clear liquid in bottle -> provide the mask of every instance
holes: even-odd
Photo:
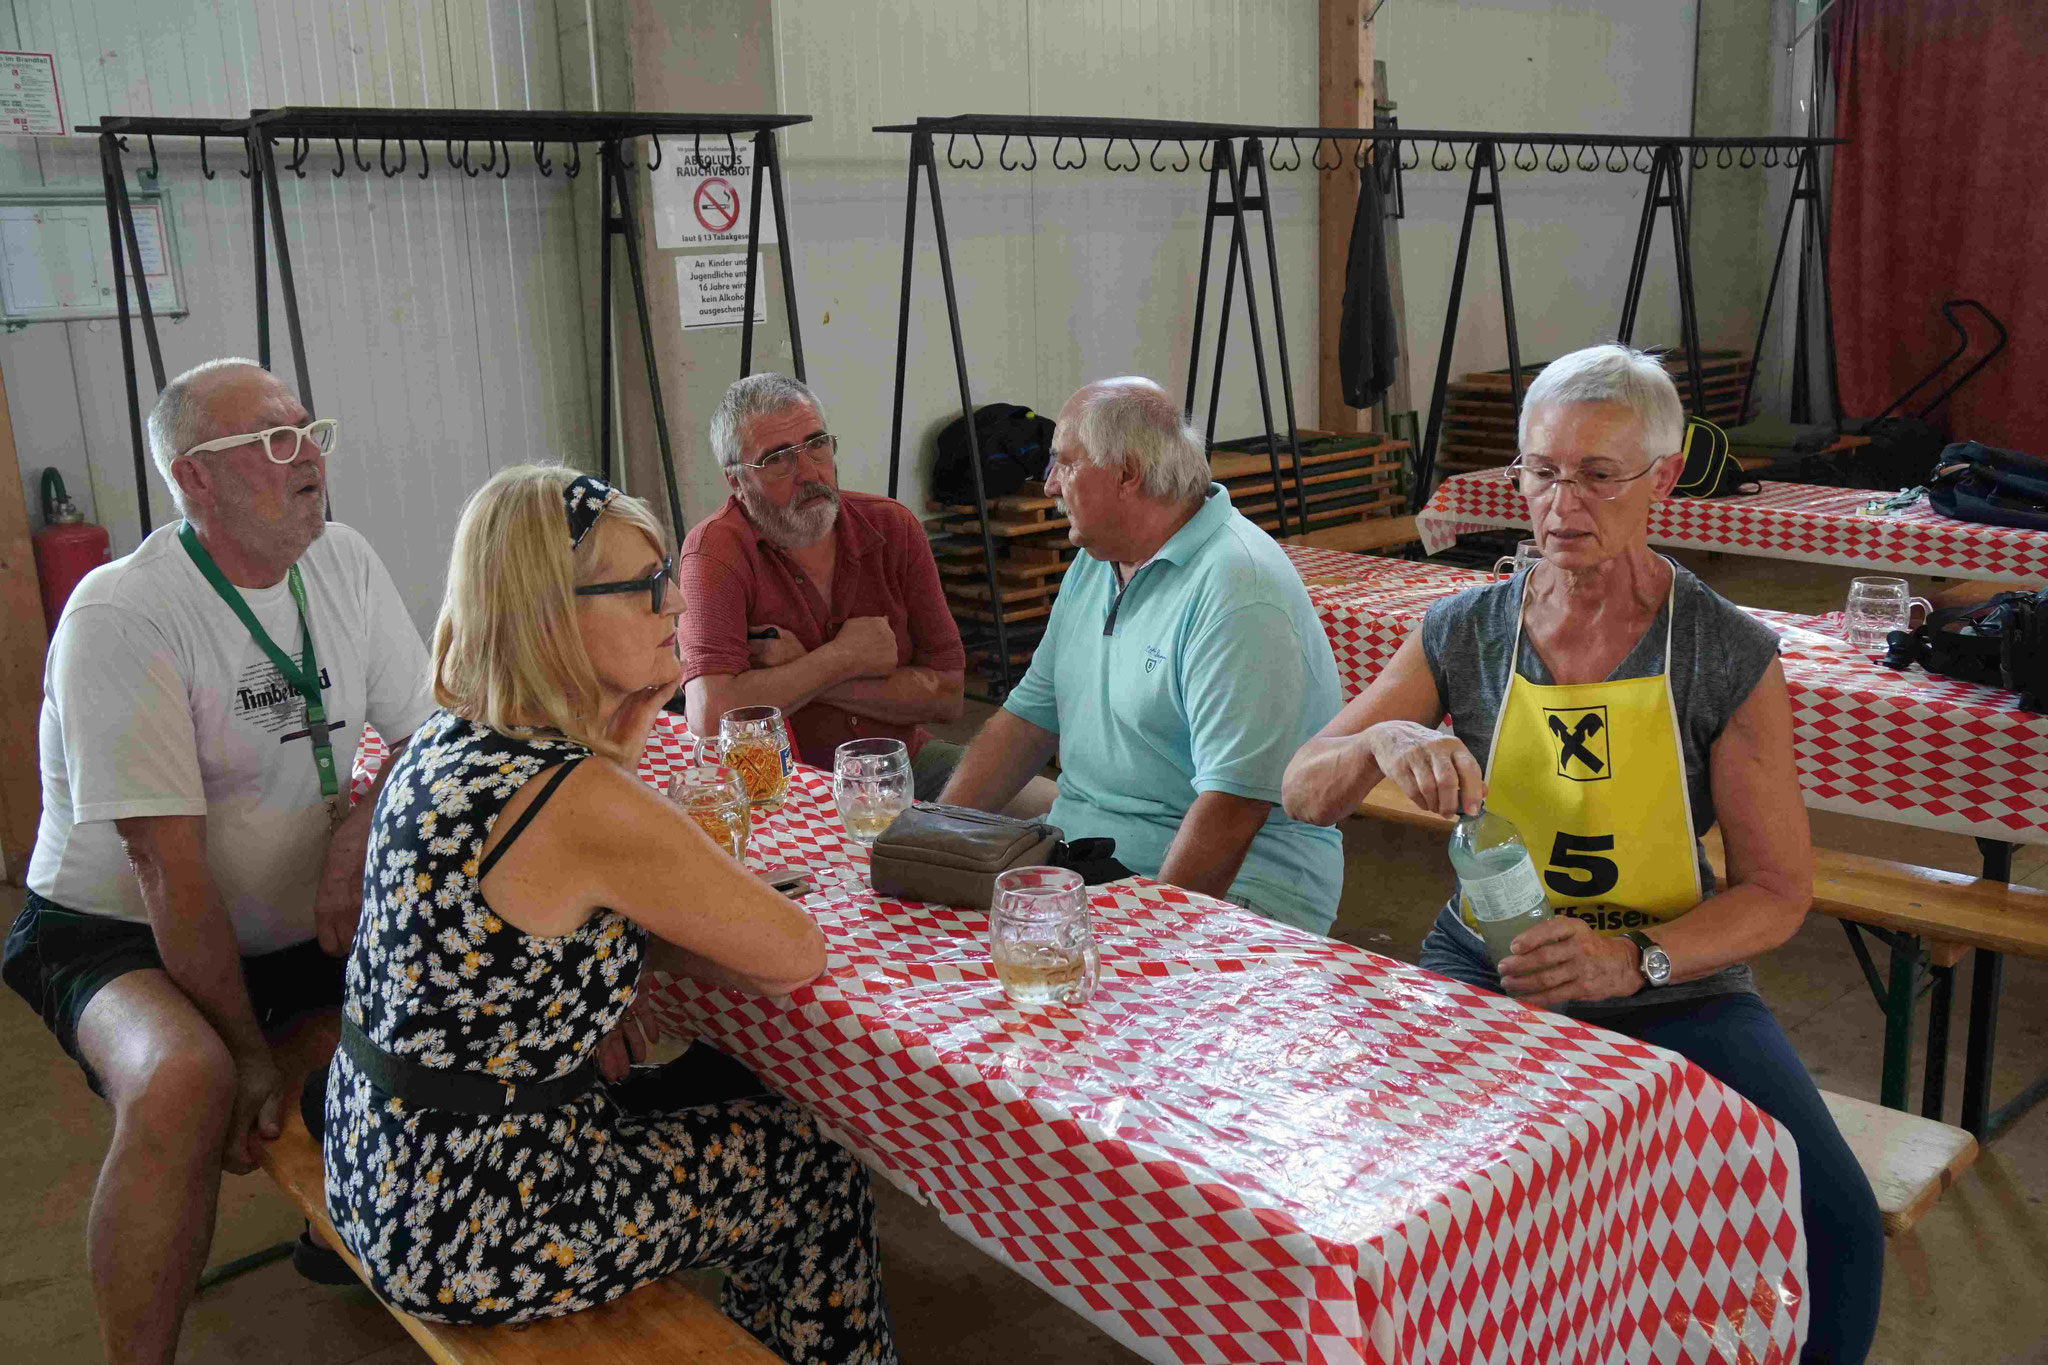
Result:
[[[1509,955],[1514,938],[1551,915],[1541,880],[1515,825],[1504,817],[1483,807],[1477,815],[1460,817],[1449,842],[1449,855],[1458,876],[1461,895],[1470,908],[1494,964]]]

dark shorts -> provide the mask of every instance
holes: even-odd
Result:
[[[65,910],[30,891],[0,953],[0,977],[33,1007],[66,1052],[80,1065],[91,1088],[104,1097],[104,1089],[79,1050],[77,1026],[86,1008],[102,987],[128,972],[165,968],[148,924]],[[309,942],[242,960],[244,978],[259,1025],[268,1031],[306,1010],[340,1005],[346,961],[325,954],[315,940]]]

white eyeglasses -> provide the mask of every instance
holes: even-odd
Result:
[[[287,465],[298,459],[305,444],[310,444],[322,457],[333,454],[338,444],[338,421],[334,419],[317,419],[302,427],[286,425],[220,438],[196,444],[181,454],[181,458],[256,442],[263,443],[267,457],[274,464]]]

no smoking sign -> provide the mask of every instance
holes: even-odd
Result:
[[[663,138],[659,165],[649,169],[655,221],[655,246],[666,249],[745,247],[748,233],[748,217],[755,194],[753,145],[742,141],[729,151],[721,137],[714,155],[708,140],[699,152],[695,138]],[[760,242],[774,245],[779,239],[772,195],[760,194]]]
[[[726,179],[713,177],[700,182],[694,192],[692,206],[695,219],[707,231],[718,234],[730,232],[737,224],[740,214],[740,198],[737,189]]]

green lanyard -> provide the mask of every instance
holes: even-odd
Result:
[[[288,570],[287,581],[298,611],[301,628],[302,662],[296,664],[277,646],[254,615],[237,588],[224,575],[199,540],[190,522],[183,522],[177,535],[185,550],[220,598],[232,609],[287,682],[305,701],[306,716],[321,793],[332,817],[336,808],[339,785],[319,680],[320,672],[306,616],[306,600],[300,573],[296,563]]]

